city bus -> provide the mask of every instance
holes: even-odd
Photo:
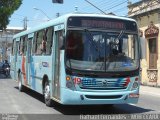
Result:
[[[64,15],[44,23],[39,26],[22,32],[17,34],[13,37],[13,43],[11,57],[11,75],[12,79],[17,80],[19,91],[23,91],[27,87],[43,95],[47,106],[51,106],[57,102],[64,105],[77,105],[102,104],[115,105],[113,104],[137,103],[139,98],[140,74],[140,63],[141,53],[139,32],[136,21],[132,19],[113,15],[89,14],[72,13]]]

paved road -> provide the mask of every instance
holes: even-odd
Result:
[[[24,92],[19,92],[18,89],[18,84],[17,82],[10,79],[6,79],[2,76],[0,76],[0,113],[4,113],[23,114],[56,114],[61,115],[59,114],[66,115],[76,115],[89,114],[93,115],[98,114],[131,114],[138,113],[136,114],[153,113],[160,113],[160,88],[156,88],[144,86],[141,86],[139,103],[135,105],[127,104],[129,105],[116,105],[112,108],[110,108],[106,105],[86,106],[67,106],[57,105],[53,107],[48,107],[44,104],[43,97],[43,96],[33,91],[28,89]]]

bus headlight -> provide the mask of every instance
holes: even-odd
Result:
[[[67,88],[72,88],[73,87],[73,83],[72,82],[68,82],[67,80],[66,85]]]
[[[132,86],[132,90],[134,90],[138,88],[139,86],[139,79],[137,78],[135,78],[135,80]]]
[[[72,90],[75,90],[75,88],[72,78],[70,76],[66,76],[66,87]]]
[[[139,86],[138,82],[134,82],[132,88],[133,89],[139,88],[137,87]]]

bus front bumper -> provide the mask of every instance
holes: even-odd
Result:
[[[87,92],[77,91],[73,91],[69,89],[65,88],[62,88],[61,91],[61,104],[70,105],[80,105],[85,104],[83,105],[96,104],[120,104],[131,103],[136,104],[138,101],[139,96],[139,92],[137,88],[137,90],[129,91],[109,92],[111,91],[101,92],[103,91],[93,92]]]

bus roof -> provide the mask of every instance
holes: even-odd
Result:
[[[12,38],[17,38],[23,36],[27,34],[30,34],[36,31],[46,28],[51,26],[60,24],[66,22],[67,19],[72,16],[83,17],[91,17],[106,18],[110,18],[124,20],[137,22],[135,20],[130,18],[117,16],[116,15],[112,15],[96,14],[92,14],[76,13],[68,13],[70,14],[66,14],[59,17],[51,20],[40,25],[36,27],[28,29],[28,30],[21,32],[13,36],[15,37]]]

